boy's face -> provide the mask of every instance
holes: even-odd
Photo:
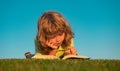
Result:
[[[65,33],[60,33],[56,35],[52,35],[47,38],[47,43],[46,41],[47,46],[51,47],[53,49],[57,49],[59,45],[60,46],[63,42],[65,37]]]

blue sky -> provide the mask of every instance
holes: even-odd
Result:
[[[120,1],[118,0],[0,0],[0,59],[5,58],[25,58],[23,54],[27,51],[30,51],[31,53],[35,53],[34,40],[35,37],[37,32],[37,22],[39,17],[46,11],[55,11],[59,12],[67,19],[71,26],[75,34],[74,41],[78,54],[85,55],[90,57],[93,59],[120,59],[120,5]]]

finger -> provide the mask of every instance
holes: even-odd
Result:
[[[50,47],[53,43],[49,40],[47,40],[46,43],[46,45]]]
[[[66,50],[65,53],[66,54],[71,54],[70,50]]]
[[[54,45],[54,43],[53,42],[49,42],[48,45],[50,47],[53,49],[57,49],[58,47]]]
[[[73,47],[67,47],[67,50],[69,50]]]
[[[71,48],[71,54],[77,55],[76,54],[76,49],[75,48]]]

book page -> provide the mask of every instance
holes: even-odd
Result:
[[[60,59],[58,57],[50,55],[36,55],[31,58],[35,59]]]
[[[63,60],[68,59],[89,59],[89,57],[81,55],[67,55],[62,58]]]

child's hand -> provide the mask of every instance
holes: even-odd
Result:
[[[59,47],[57,46],[53,43],[53,42],[48,40],[46,43],[46,45],[52,48],[53,49],[57,49]]]
[[[68,47],[66,51],[65,50],[65,54],[72,55],[76,55],[77,53],[76,49],[73,47]]]

